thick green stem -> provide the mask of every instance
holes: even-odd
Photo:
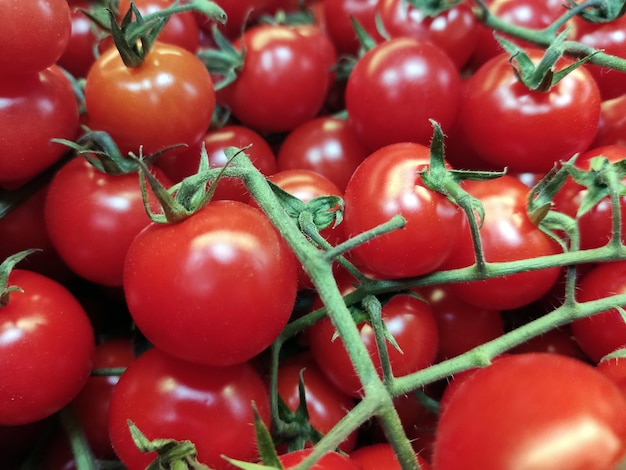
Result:
[[[92,453],[82,428],[72,409],[67,407],[59,412],[59,418],[66,433],[73,453],[77,470],[97,470],[98,466]]]

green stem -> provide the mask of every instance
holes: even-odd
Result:
[[[534,337],[578,319],[583,318],[626,304],[626,293],[583,303],[570,302],[541,317],[495,339],[454,358],[438,363],[413,374],[394,379],[389,391],[395,396],[403,394],[415,389],[465,370],[477,367],[483,367],[490,364],[493,358]]]
[[[98,466],[92,453],[82,428],[76,416],[70,407],[66,407],[59,412],[59,418],[66,433],[73,453],[77,470],[97,470]]]

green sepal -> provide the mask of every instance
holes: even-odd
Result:
[[[207,48],[197,52],[196,55],[204,64],[208,71],[215,76],[221,77],[221,79],[213,85],[216,91],[223,89],[235,81],[244,65],[246,51],[243,45],[241,51],[235,49],[231,42],[221,33],[217,25],[213,25],[212,30],[212,35],[217,48]]]
[[[598,202],[606,197],[610,197],[613,190],[620,195],[626,195],[626,185],[622,184],[622,179],[626,177],[626,160],[610,163],[606,157],[598,156],[590,160],[591,169],[588,171],[581,170],[568,161],[565,165],[571,177],[579,184],[587,188],[587,190],[579,207],[576,217],[580,217],[593,208]],[[614,184],[618,187],[612,188]]]
[[[509,60],[518,79],[530,90],[542,92],[547,92],[562,79],[570,73],[590,60],[596,52],[586,56],[559,70],[556,70],[556,63],[563,55],[565,51],[565,42],[571,29],[566,29],[558,35],[546,49],[543,56],[536,66],[525,50],[513,42],[495,33],[494,36],[507,53],[511,56]]]
[[[578,16],[587,21],[593,23],[601,23],[610,22],[622,16],[626,13],[626,2],[623,0],[606,0],[601,3],[594,5],[587,6],[578,13]],[[566,8],[574,8],[582,5],[573,0],[567,0]]]
[[[601,358],[598,362],[598,364],[604,361],[614,359],[626,359],[626,348],[620,348],[608,354]]]
[[[266,466],[271,466],[272,468],[283,469],[278,457],[271,434],[265,423],[261,417],[255,404],[253,402],[252,404],[254,415],[254,426],[257,446],[261,460]]]
[[[38,249],[29,249],[17,253],[10,256],[0,263],[0,308],[9,304],[10,294],[14,292],[23,292],[19,286],[9,286],[9,278],[10,274],[18,263],[25,259],[25,258],[31,254],[42,250]]]
[[[360,45],[360,49],[359,56],[370,50],[378,44],[361,25],[355,18],[351,16],[350,18],[353,28],[358,39]]]
[[[382,318],[382,304],[374,295],[368,295],[363,298],[362,303],[364,309],[367,313],[369,318],[369,322],[372,326],[376,337],[380,337],[382,335],[386,341],[390,343],[394,348],[401,353],[403,352],[393,335],[389,331]],[[384,342],[377,342],[377,344],[387,344]]]
[[[158,454],[157,458],[146,467],[146,470],[211,470],[208,466],[202,464],[197,461],[197,454],[195,446],[191,441],[177,441],[173,439],[161,439],[149,440],[131,420],[127,420],[131,436],[135,444],[140,451],[146,453],[156,452]]]
[[[465,0],[401,0],[405,3],[414,7],[418,9],[427,17],[434,17],[446,11],[463,2]]]

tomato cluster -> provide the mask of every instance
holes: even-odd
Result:
[[[626,227],[626,44],[619,0],[605,8],[538,0],[445,1],[359,0],[131,0],[7,0],[0,27],[0,445],[3,468],[149,468],[257,468],[374,469],[612,469],[626,462]]]

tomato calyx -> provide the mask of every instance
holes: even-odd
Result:
[[[159,470],[172,468],[190,470],[209,470],[209,467],[198,462],[196,458],[197,455],[195,445],[190,441],[177,441],[173,439],[161,439],[149,440],[130,419],[127,421],[132,438],[139,450],[146,453],[155,452],[159,455],[145,470]]]
[[[555,85],[571,72],[590,60],[598,51],[593,52],[575,61],[569,65],[559,70],[556,70],[556,65],[565,52],[565,41],[571,30],[567,29],[556,37],[545,51],[543,56],[537,65],[534,63],[524,49],[501,36],[496,35],[496,38],[505,50],[511,56],[509,61],[518,80],[526,86],[529,90],[541,92],[547,92]]]
[[[10,256],[0,264],[0,308],[8,305],[11,292],[23,292],[19,286],[13,285],[9,285],[9,275],[16,265],[29,255],[40,250],[34,249],[29,249]]]
[[[216,91],[223,89],[236,80],[239,73],[243,67],[246,50],[243,46],[241,51],[237,50],[227,38],[221,33],[215,24],[212,29],[212,36],[217,48],[208,48],[200,51],[195,55],[203,62],[210,73],[221,78],[221,80],[215,82],[214,87]]]
[[[144,205],[147,213],[152,221],[158,223],[179,223],[197,212],[211,200],[217,186],[217,182],[223,175],[232,160],[246,150],[232,147],[225,150],[228,161],[223,167],[210,169],[208,154],[203,144],[201,151],[200,163],[197,173],[187,177],[169,189],[165,188],[150,171],[142,155],[137,156],[129,152],[129,157],[137,164],[140,176],[140,182]],[[156,213],[152,211],[149,204],[146,184],[148,184],[159,202],[163,212]]]
[[[572,0],[568,0],[566,6],[572,10],[576,9],[579,16],[587,21],[594,23],[601,23],[613,21],[626,13],[626,4],[620,0],[612,0],[597,2],[592,2],[588,1],[578,4]]]
[[[465,180],[486,180],[498,178],[506,173],[506,169],[502,171],[489,171],[455,170],[448,169],[445,164],[444,135],[440,125],[435,120],[430,120],[434,130],[430,148],[430,162],[428,167],[418,172],[425,186],[446,196],[449,200],[463,209],[467,217],[472,237],[475,252],[477,269],[483,274],[485,270],[485,262],[479,230],[484,218],[484,210],[479,200],[473,197],[458,184]]]
[[[170,7],[143,16],[132,0],[129,8],[118,25],[116,12],[111,8],[105,8],[103,12],[91,12],[83,10],[86,15],[102,28],[110,33],[126,67],[137,67],[141,65],[164,27],[172,15],[187,11],[197,11],[218,22],[224,24],[227,20],[227,16],[223,9],[213,2],[206,0],[192,0],[182,3],[175,1]],[[106,14],[108,21],[103,18]]]

